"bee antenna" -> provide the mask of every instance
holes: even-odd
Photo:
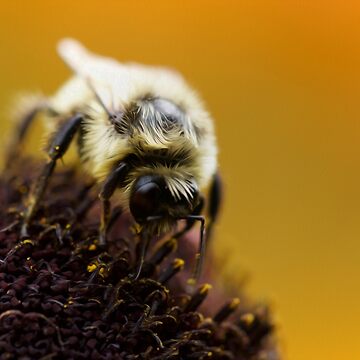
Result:
[[[96,99],[101,106],[105,111],[109,117],[110,118],[112,119],[114,116],[114,115],[106,106],[104,102],[101,98],[99,94],[96,90],[91,81],[89,78],[86,78],[87,83],[89,87],[94,94]]]

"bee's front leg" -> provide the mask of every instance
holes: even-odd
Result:
[[[209,203],[207,207],[206,213],[207,217],[206,226],[206,233],[207,239],[210,239],[212,232],[213,226],[217,219],[222,201],[222,188],[220,174],[216,173],[213,178],[210,188],[209,193]],[[196,221],[194,218],[188,217],[190,218],[186,218],[186,224],[184,228],[176,233],[173,237],[176,239],[178,239],[186,233],[191,230]],[[195,208],[191,215],[196,216],[200,215],[203,209],[204,205],[204,199],[202,196],[199,203]]]
[[[194,285],[197,283],[201,275],[203,269],[206,249],[206,242],[208,242],[212,233],[213,226],[217,219],[222,200],[222,189],[220,176],[217,172],[213,178],[209,192],[209,201],[206,213],[207,217],[206,226],[205,225],[205,218],[199,214],[201,214],[204,204],[204,199],[200,197],[200,202],[191,215],[183,218],[186,220],[186,226],[180,231],[175,234],[173,238],[178,239],[191,229],[194,225],[196,221],[200,222],[200,238],[198,250],[196,254],[196,260],[194,270],[192,276],[189,280],[189,284]]]
[[[192,218],[186,217],[185,220],[186,220],[186,224],[184,228],[176,233],[174,234],[173,238],[175,238],[177,240],[183,236],[186,233],[191,230],[194,225],[196,221],[196,220]],[[200,215],[204,206],[204,199],[201,195],[200,199],[199,204],[196,206],[191,215],[197,216]]]
[[[195,215],[191,215],[187,217],[187,220],[199,221],[200,223],[200,238],[198,251],[196,254],[196,258],[195,265],[192,277],[188,280],[189,285],[193,285],[197,284],[200,278],[203,269],[206,250],[206,241],[207,239],[205,235],[205,219],[203,216]]]
[[[30,191],[28,199],[28,205],[25,211],[22,228],[21,229],[21,236],[24,237],[28,236],[28,226],[34,215],[46,189],[49,180],[54,170],[57,160],[65,154],[71,142],[81,125],[83,118],[82,114],[77,114],[61,125],[59,129],[55,134],[50,144],[48,152],[49,159],[47,162],[38,178],[34,188]]]
[[[119,183],[123,181],[128,171],[128,166],[126,162],[122,162],[116,167],[115,167],[105,180],[103,184],[100,192],[99,197],[102,203],[101,222],[99,232],[99,245],[104,246],[106,242],[106,237],[110,216],[111,211],[111,207],[110,200]]]

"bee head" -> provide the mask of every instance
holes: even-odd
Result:
[[[175,219],[179,217],[191,214],[194,208],[198,204],[199,198],[199,193],[196,184],[189,180],[187,183],[187,196],[182,195],[174,196],[174,195],[163,177],[156,175],[146,175],[141,177],[134,183],[130,197],[130,210],[135,220],[139,223],[145,222],[149,217],[158,216],[166,218],[171,218]]]

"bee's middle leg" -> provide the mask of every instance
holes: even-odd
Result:
[[[116,167],[115,167],[105,180],[103,184],[100,192],[99,197],[102,203],[101,218],[99,233],[99,245],[104,246],[106,242],[107,231],[110,219],[111,209],[111,205],[110,200],[117,187],[121,181],[123,181],[128,171],[128,166],[126,162],[122,162]]]
[[[65,154],[74,136],[79,129],[83,119],[83,115],[75,115],[64,123],[63,123],[55,134],[50,144],[48,152],[49,160],[48,160],[36,182],[35,186],[30,192],[28,200],[28,205],[25,211],[21,233],[22,237],[28,236],[28,227],[34,215],[46,189],[47,185],[56,165],[57,160]]]

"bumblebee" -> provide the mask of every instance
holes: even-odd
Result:
[[[188,85],[180,74],[167,68],[128,63],[121,63],[113,59],[91,53],[74,39],[63,39],[58,46],[59,55],[75,74],[53,96],[45,98],[31,98],[23,109],[12,157],[16,153],[34,119],[41,113],[49,130],[48,160],[28,197],[22,228],[22,235],[26,236],[30,225],[57,162],[67,151],[72,141],[76,136],[79,156],[84,170],[99,183],[99,195],[102,205],[101,223],[99,231],[99,243],[104,244],[106,240],[106,231],[111,211],[110,201],[114,194],[124,212],[130,212],[136,223],[140,224],[142,232],[147,239],[174,230],[180,218],[186,220],[186,226],[174,236],[179,237],[191,228],[196,221],[201,222],[199,252],[194,276],[199,277],[205,246],[205,217],[201,215],[204,204],[204,190],[209,189],[207,208],[207,238],[217,215],[221,194],[219,177],[217,173],[217,148],[213,121],[196,92]]]

